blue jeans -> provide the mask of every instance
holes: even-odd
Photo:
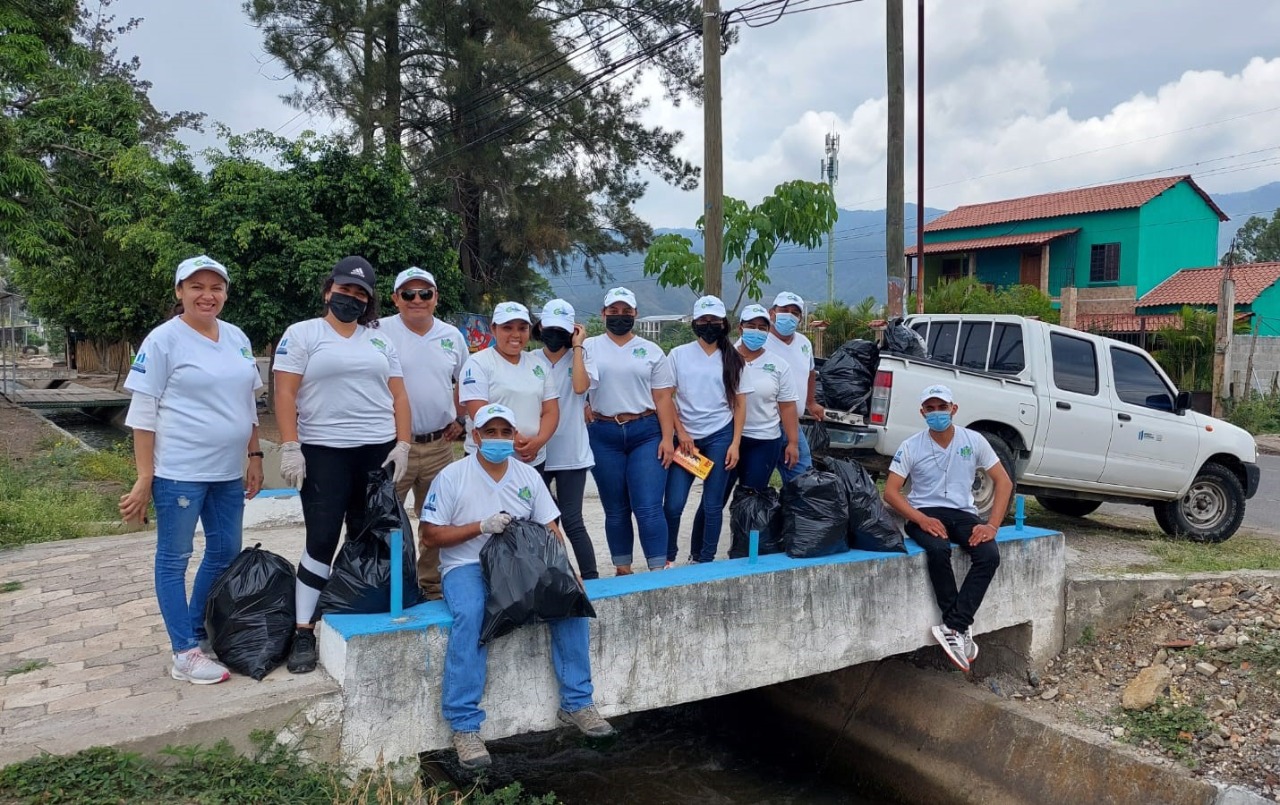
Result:
[[[761,440],[744,437],[740,440],[739,461],[726,485],[724,497],[721,504],[721,510],[728,503],[736,484],[754,489],[763,489],[767,487],[786,444],[785,435],[769,440]],[[701,506],[695,514],[691,543],[691,554],[698,556],[701,548],[701,535],[705,533],[705,523],[704,510]]]
[[[155,477],[151,486],[157,521],[157,545],[154,574],[156,593],[160,610],[174,654],[197,647],[199,641],[207,637],[204,623],[207,600],[211,586],[241,551],[244,499],[243,479],[215,482],[184,482]],[[204,526],[205,548],[189,601],[186,592],[186,577],[197,521]]]
[[[813,467],[810,448],[802,428],[798,435],[798,443],[799,457],[797,462],[792,468],[787,468],[783,462],[783,457],[780,451],[777,461],[776,466],[784,482],[792,480]],[[785,435],[783,444],[785,447]]]
[[[703,514],[704,527],[691,536],[691,556],[697,562],[709,562],[714,560],[722,525],[724,500],[729,486],[730,474],[724,467],[727,451],[733,439],[733,423],[701,439],[694,439],[694,444],[703,456],[714,462],[714,466],[703,483],[703,494],[700,508]],[[667,561],[675,561],[678,554],[678,536],[681,517],[695,478],[690,472],[674,466],[668,474],[664,506],[668,535]]]
[[[486,713],[479,706],[486,685],[488,648],[479,644],[487,594],[487,588],[479,563],[455,567],[444,575],[442,595],[454,619],[447,645],[442,683],[442,713],[454,732],[472,732],[480,730]],[[590,673],[589,626],[587,618],[567,618],[549,623],[552,648],[552,663],[559,685],[560,708],[568,712],[575,712],[592,705],[593,689]]]
[[[635,535],[631,521],[634,514],[642,550],[650,569],[662,568],[666,561],[668,538],[667,523],[663,511],[663,496],[668,473],[658,458],[661,430],[656,414],[621,424],[607,420],[592,422],[587,429],[595,463],[592,470],[605,514],[605,533],[614,566],[626,566],[632,564]]]

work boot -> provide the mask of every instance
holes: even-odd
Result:
[[[465,769],[474,770],[490,766],[493,761],[485,745],[478,732],[454,732],[452,736],[452,743],[458,757],[459,764]]]
[[[314,672],[318,660],[317,641],[313,629],[300,629],[296,629],[287,663],[287,668],[290,673],[299,674]]]
[[[563,724],[577,727],[584,735],[595,738],[612,736],[616,731],[598,712],[594,705],[590,705],[574,712],[569,712],[562,709],[558,711],[558,721]]]

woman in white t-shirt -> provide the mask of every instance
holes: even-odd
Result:
[[[228,269],[205,255],[182,261],[174,275],[178,314],[151,332],[142,343],[124,386],[133,393],[125,424],[133,429],[137,481],[119,503],[124,521],[143,522],[149,500],[154,500],[157,520],[156,594],[173,652],[171,677],[198,684],[214,684],[230,678],[227,669],[204,654],[206,604],[211,586],[241,550],[244,499],[255,497],[263,484],[262,453],[259,448],[255,392],[262,384],[249,341],[240,329],[217,318],[228,298]],[[203,526],[206,547],[188,600],[185,579],[198,520]]]
[[[345,520],[348,536],[358,531],[363,523],[369,473],[391,464],[391,479],[398,482],[408,466],[411,413],[398,354],[390,340],[378,332],[378,309],[373,266],[362,257],[350,256],[338,261],[322,289],[326,315],[290,325],[277,345],[275,361],[276,417],[281,437],[281,474],[286,482],[300,488],[307,544],[299,563],[295,591],[297,628],[287,666],[293,674],[313,671],[318,657],[313,627],[316,603],[329,577]]]
[[[673,383],[666,357],[657,344],[633,334],[637,299],[629,289],[618,287],[607,292],[602,311],[607,333],[583,339],[581,334],[575,336],[574,363],[575,374],[585,371],[589,380],[589,398],[592,420],[587,429],[594,460],[592,471],[604,510],[606,537],[618,576],[632,573],[633,549],[636,536],[632,523],[633,512],[641,546],[649,570],[663,569],[667,564],[667,527],[662,506],[668,468],[674,454],[674,409],[671,397]]]
[[[553,299],[545,304],[532,336],[543,343],[541,355],[549,367],[550,380],[557,392],[561,415],[555,432],[547,444],[543,476],[549,488],[553,489],[561,515],[562,529],[573,550],[581,578],[585,580],[599,578],[594,549],[582,515],[586,476],[594,462],[588,439],[585,415],[589,379],[584,371],[574,371],[572,353],[581,353],[582,345],[573,346],[574,339],[581,341],[586,332],[583,326],[575,323],[575,309],[564,299]]]
[[[546,458],[546,446],[556,431],[559,421],[558,391],[551,380],[550,367],[540,353],[526,351],[531,333],[531,319],[527,307],[515,302],[501,302],[496,307],[490,324],[494,338],[491,346],[472,355],[463,366],[458,397],[468,414],[468,437],[464,443],[467,454],[476,452],[476,442],[469,437],[476,410],[490,403],[500,404],[514,411],[516,418],[515,456],[542,474]]]
[[[692,328],[698,340],[672,349],[669,359],[675,383],[676,433],[680,451],[688,454],[696,450],[714,464],[703,483],[703,494],[700,506],[704,520],[703,528],[691,534],[690,560],[697,563],[714,561],[723,519],[723,504],[731,475],[738,462],[746,408],[745,396],[751,389],[742,383],[744,362],[729,340],[726,306],[715,296],[704,296],[694,304]],[[675,561],[678,554],[678,538],[681,516],[695,478],[688,470],[677,467],[668,472],[664,508],[668,531],[668,561]]]

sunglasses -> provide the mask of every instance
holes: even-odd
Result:
[[[404,301],[408,302],[412,301],[415,297],[423,301],[429,301],[435,297],[435,289],[420,289],[412,290],[399,290],[399,295]]]

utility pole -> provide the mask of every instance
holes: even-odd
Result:
[[[886,171],[886,229],[887,317],[891,320],[903,317],[907,283],[907,269],[904,251],[905,199],[904,173],[905,125],[903,0],[887,0],[886,33],[887,59],[887,93],[888,103]]]
[[[918,42],[917,101],[917,184],[916,269],[916,313],[924,314],[924,244],[923,231],[924,227],[925,149],[924,132],[925,94],[925,15],[924,0],[918,0]]]
[[[821,180],[827,181],[834,199],[836,185],[838,178],[838,167],[839,135],[833,132],[826,135],[825,142],[825,158],[821,164],[820,174]],[[835,225],[833,221],[832,228],[827,235],[827,279],[828,303],[834,303],[834,231]]]
[[[704,283],[706,295],[722,296],[723,188],[723,171],[720,62],[721,58],[721,17],[719,0],[703,0],[704,126]]]
[[[1220,285],[1217,312],[1212,384],[1212,415],[1220,418],[1223,414],[1222,398],[1226,391],[1226,381],[1229,371],[1229,355],[1234,324],[1234,306],[1235,292],[1233,274],[1236,250],[1236,242],[1233,238]]]

